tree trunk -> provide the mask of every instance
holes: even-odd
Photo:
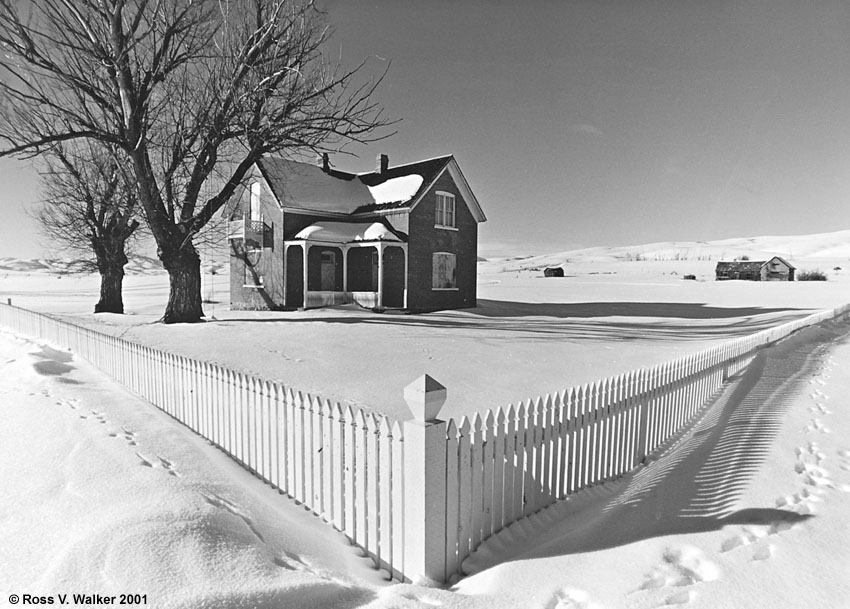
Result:
[[[101,277],[100,298],[94,309],[94,313],[115,313],[124,314],[122,291],[124,268],[128,261],[125,252],[125,239],[116,239],[110,240],[104,239],[98,241],[93,239],[92,246],[96,257],[98,269]]]
[[[167,324],[176,323],[196,323],[202,321],[204,314],[202,308],[200,258],[193,245],[187,245],[175,254],[167,254],[160,252],[160,257],[166,270],[169,274],[170,289],[168,302],[162,321]]]
[[[118,266],[101,270],[100,299],[95,306],[94,313],[111,313],[124,314],[122,294],[122,287],[124,275],[123,266]]]

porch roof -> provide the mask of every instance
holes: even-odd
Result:
[[[383,224],[376,222],[349,223],[328,221],[319,221],[303,229],[295,235],[294,240],[316,241],[330,243],[344,243],[378,241],[387,241],[402,242],[402,239]]]

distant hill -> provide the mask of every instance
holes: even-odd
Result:
[[[82,259],[59,258],[47,258],[25,259],[6,257],[0,259],[0,272],[26,273],[41,272],[51,274],[72,274],[89,272],[86,264]],[[162,266],[159,260],[144,256],[133,256],[125,267],[125,272],[129,274],[147,274],[163,272]]]
[[[776,255],[792,261],[804,261],[822,259],[850,261],[850,229],[836,232],[797,236],[769,236],[727,239],[705,242],[664,242],[642,245],[588,248],[536,256],[477,259],[485,266],[498,266],[499,270],[515,271],[579,263],[631,261],[714,261],[739,259],[745,256],[752,260],[764,260]],[[84,272],[82,261],[64,258],[47,258],[27,259],[0,257],[0,273],[29,273],[68,274]],[[201,249],[204,273],[222,274],[228,271],[228,254],[223,248]],[[153,274],[165,272],[156,257],[136,255],[125,268],[127,274]]]
[[[59,275],[85,273],[89,272],[84,261],[77,259],[59,258],[55,259],[49,258],[23,259],[8,257],[0,257],[0,274],[7,273],[27,274],[32,273],[42,273]],[[144,256],[133,256],[125,267],[125,273],[139,275],[156,274],[165,272],[160,261],[155,258]],[[203,272],[208,273],[213,272],[217,274],[226,271],[227,258],[220,257],[209,262],[203,261]]]
[[[776,255],[791,260],[838,259],[850,260],[850,229],[836,232],[797,236],[770,236],[728,239],[705,242],[664,242],[633,246],[597,247],[566,251],[553,254],[517,258],[489,259],[493,263],[497,262],[504,271],[513,271],[559,266],[573,262],[659,261],[709,261],[732,260],[746,256],[753,260],[764,260]]]

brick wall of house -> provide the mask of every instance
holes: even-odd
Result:
[[[283,228],[282,213],[267,186],[263,183],[264,187],[261,198],[263,219],[272,228],[273,242],[263,244],[269,246],[258,250],[248,251],[241,240],[229,240],[230,258],[230,304],[232,310],[271,310],[281,308],[284,301],[283,252]],[[231,212],[230,217],[241,217],[242,213],[250,208],[250,190],[246,187]],[[245,270],[249,263],[255,273],[263,277],[263,287],[246,287]]]
[[[416,311],[475,307],[477,295],[477,223],[450,174],[447,170],[434,184],[410,214],[409,220],[408,273],[408,309]],[[456,255],[457,290],[445,291],[432,290],[433,252],[448,252]],[[456,231],[435,227],[436,191],[444,191],[454,195],[456,204]]]

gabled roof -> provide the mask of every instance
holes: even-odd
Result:
[[[354,213],[363,213],[411,207],[411,202],[419,199],[433,183],[446,167],[453,157],[450,155],[388,168],[386,172],[381,173],[373,172],[364,173],[357,176],[367,186],[375,187],[390,180],[411,175],[418,175],[422,177],[422,183],[418,190],[409,199],[392,202],[380,203],[373,202],[357,209]]]
[[[716,271],[733,270],[740,272],[748,272],[757,273],[765,263],[764,261],[722,261],[717,263]]]
[[[716,272],[722,271],[733,270],[740,272],[759,272],[762,267],[775,260],[779,260],[790,269],[795,269],[795,267],[779,256],[775,256],[766,261],[721,261],[717,263]]]
[[[388,181],[409,175],[418,175],[423,177],[422,184],[414,196],[405,201],[367,204],[357,209],[354,213],[363,214],[399,209],[407,209],[412,210],[436,181],[445,171],[449,172],[477,222],[486,222],[486,217],[477,199],[473,193],[455,158],[451,155],[416,162],[388,168],[386,172],[379,173],[371,172],[357,175],[364,183],[373,188]]]
[[[404,165],[388,167],[386,171],[354,174],[331,169],[326,172],[321,166],[272,157],[263,157],[257,164],[263,176],[283,209],[343,215],[366,215],[388,210],[401,209],[412,210],[436,181],[445,171],[449,171],[476,220],[481,223],[487,219],[453,156],[448,155]]]
[[[357,208],[375,202],[368,189],[355,175],[334,171],[326,173],[319,166],[272,157],[263,157],[257,164],[259,168],[282,208],[317,212],[321,213],[352,214]]]

